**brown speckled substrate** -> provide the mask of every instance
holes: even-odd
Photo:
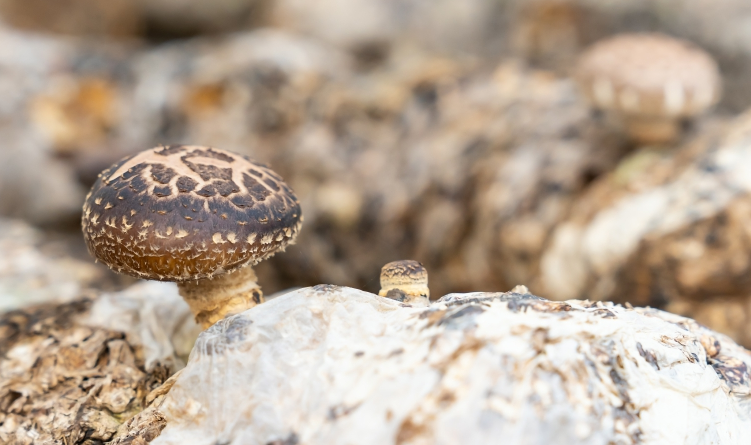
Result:
[[[123,422],[142,410],[146,405],[146,396],[167,379],[170,372],[165,366],[156,366],[152,371],[145,371],[142,347],[128,342],[122,332],[82,325],[74,320],[89,310],[91,302],[86,299],[60,305],[48,304],[0,314],[0,442],[15,445],[50,444],[91,445],[111,440]]]

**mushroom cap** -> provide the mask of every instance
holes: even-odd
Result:
[[[428,283],[428,272],[422,264],[413,260],[402,260],[389,263],[381,268],[381,289],[389,289],[401,287],[408,287],[412,286],[427,287]]]
[[[268,167],[240,155],[210,147],[173,145],[149,149],[120,161],[101,173],[86,199],[83,209],[82,226],[85,240],[91,254],[115,271],[141,278],[164,281],[186,281],[207,278],[261,261],[294,242],[303,220],[298,199],[278,175]]]
[[[709,54],[689,42],[658,34],[645,34],[623,34],[598,42],[583,53],[577,65],[576,77],[587,98],[597,107],[634,115],[678,118],[696,115],[714,105],[720,99],[721,81],[718,66]]]

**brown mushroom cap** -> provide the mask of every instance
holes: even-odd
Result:
[[[141,278],[165,281],[185,281],[206,278],[261,261],[293,242],[301,227],[302,217],[299,203],[293,192],[276,173],[266,166],[239,155],[218,149],[198,146],[169,146],[150,149],[122,160],[100,174],[85,202],[82,223],[84,238],[92,255],[116,271]]]
[[[413,260],[401,260],[388,263],[382,267],[380,278],[381,290],[378,295],[385,296],[391,291],[396,289],[407,295],[411,295],[416,296],[420,295],[429,296],[427,271],[421,263]]]
[[[710,55],[691,43],[659,34],[624,34],[596,43],[581,56],[576,71],[576,77],[589,100],[599,108],[617,111],[627,114],[662,117],[686,117],[698,114],[716,103],[720,96],[721,82],[717,65]]]

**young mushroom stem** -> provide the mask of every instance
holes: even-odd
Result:
[[[630,138],[644,144],[665,144],[677,139],[680,134],[680,123],[678,119],[653,117],[642,117],[630,116],[625,119],[626,131]]]
[[[212,279],[206,279],[178,283],[180,295],[185,299],[194,315],[197,322],[202,325],[204,329],[227,316],[237,314],[253,307],[263,302],[262,292],[257,283],[257,277],[252,267],[247,266],[238,270],[217,276]]]

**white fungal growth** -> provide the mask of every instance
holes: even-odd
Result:
[[[751,411],[747,373],[751,355],[741,347],[687,319],[651,309],[633,309],[581,301],[553,302],[526,295],[476,293],[446,296],[429,308],[406,308],[399,302],[353,289],[328,285],[294,291],[219,322],[200,335],[189,360],[159,408],[168,425],[152,445],[195,443],[296,443],[312,445],[451,444],[699,444],[751,444]],[[718,341],[702,341],[707,334]]]

